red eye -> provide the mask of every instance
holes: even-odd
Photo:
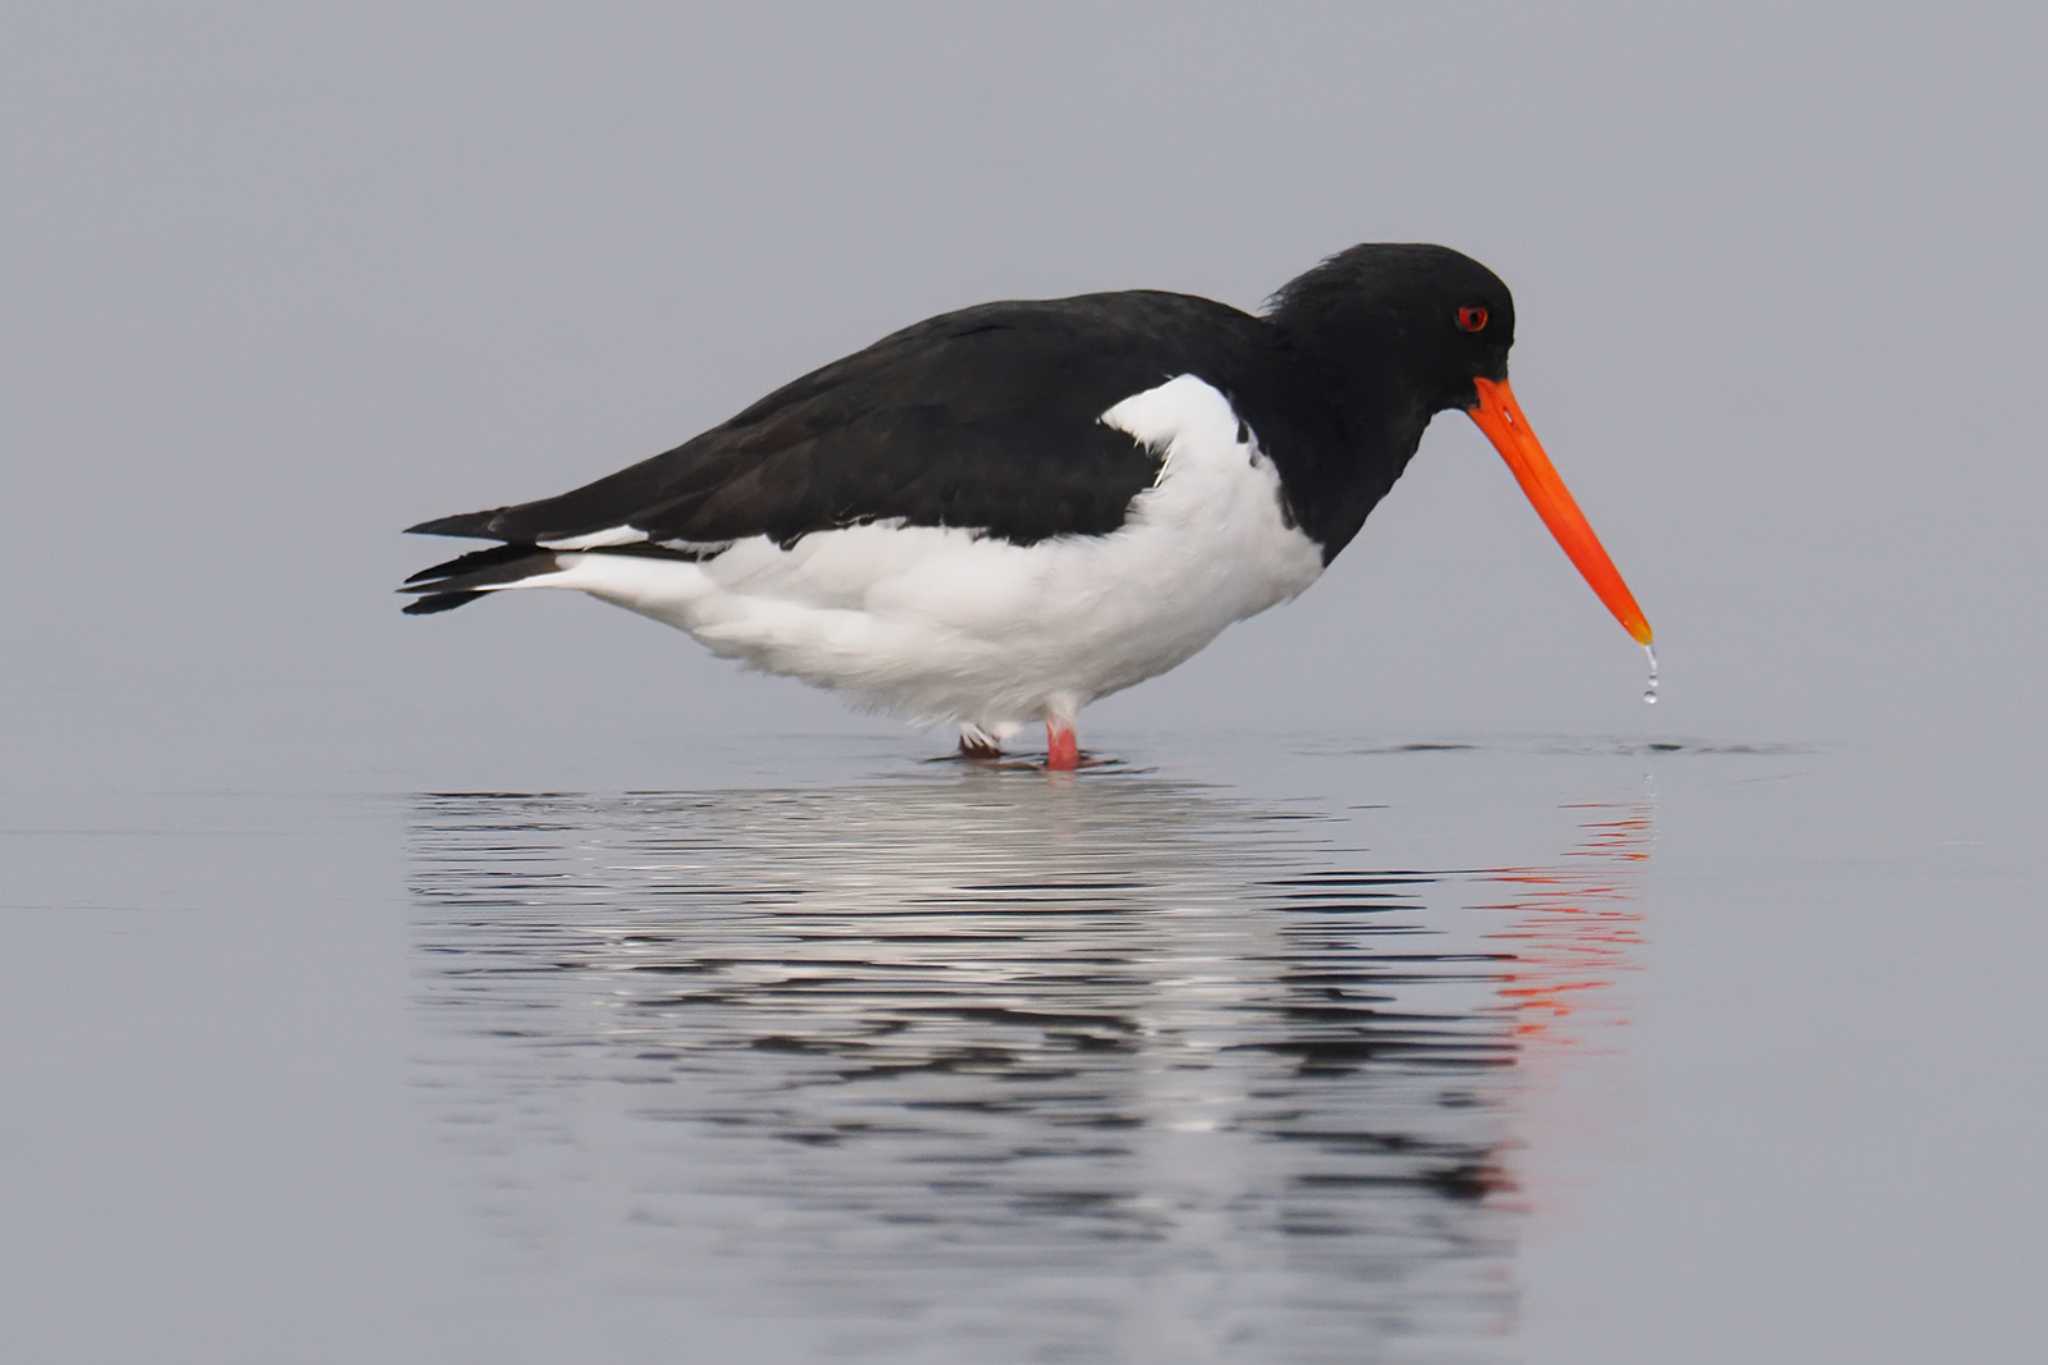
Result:
[[[1489,317],[1488,311],[1485,307],[1475,306],[1466,306],[1458,309],[1456,316],[1458,327],[1470,333],[1478,333],[1486,327]]]

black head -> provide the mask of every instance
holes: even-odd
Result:
[[[1495,446],[1551,531],[1603,602],[1637,641],[1647,647],[1653,638],[1647,620],[1550,461],[1507,381],[1507,358],[1516,326],[1512,299],[1504,283],[1483,265],[1449,248],[1419,244],[1367,244],[1341,252],[1284,286],[1273,298],[1267,318],[1296,359],[1329,391],[1324,399],[1346,418],[1353,459],[1324,469],[1324,477],[1352,500],[1325,547],[1339,546],[1405,465],[1433,413],[1463,409]]]
[[[1282,287],[1269,303],[1268,318],[1297,350],[1314,358],[1338,382],[1375,393],[1385,402],[1390,385],[1429,413],[1474,405],[1474,379],[1504,380],[1515,327],[1513,300],[1507,286],[1488,268],[1455,250],[1431,244],[1363,244],[1340,252]]]

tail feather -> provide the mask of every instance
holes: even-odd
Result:
[[[404,580],[408,584],[418,584],[509,565],[543,553],[537,545],[529,542],[496,545],[469,552],[415,573]]]
[[[559,555],[568,553],[572,565],[595,556],[666,560],[694,564],[714,559],[731,547],[731,542],[672,545],[637,543],[586,547],[578,551],[554,551],[531,539],[495,544],[463,554],[412,574],[398,591],[416,598],[402,609],[407,614],[422,615],[455,609],[499,589],[523,585],[533,579],[556,574],[565,567]],[[438,518],[409,528],[409,533],[488,537],[494,534],[489,528],[501,509]],[[559,580],[539,586],[562,586]]]
[[[511,586],[533,577],[557,571],[559,563],[555,554],[530,543],[512,543],[472,551],[411,575],[398,591],[418,597],[404,608],[405,614],[424,615],[452,609],[484,596],[493,589]]]
[[[435,593],[417,598],[402,607],[403,614],[416,615],[432,614],[456,608],[487,595],[481,591],[452,591]]]

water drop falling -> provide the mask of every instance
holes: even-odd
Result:
[[[1646,688],[1643,694],[1643,701],[1648,705],[1655,705],[1658,700],[1659,677],[1657,660],[1652,645],[1644,644],[1643,649],[1647,659],[1649,672]]]

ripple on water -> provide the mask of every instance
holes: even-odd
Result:
[[[705,1256],[738,1277],[717,1302],[805,1316],[828,1339],[901,1355],[919,1341],[988,1338],[1091,1359],[1138,1317],[1259,1354],[1356,1359],[1362,1340],[1418,1335],[1485,1346],[1514,1308],[1504,1264],[1516,1232],[1509,1183],[1515,1064],[1626,964],[1634,930],[1626,882],[1648,842],[1641,811],[1574,810],[1582,844],[1550,868],[1413,869],[1337,852],[1330,818],[1140,773],[1073,783],[974,770],[831,789],[623,795],[434,793],[416,797],[410,817],[420,1002],[449,1048],[418,1065],[429,1109],[475,1170],[477,1207],[535,1267],[563,1255],[598,1198],[630,1229],[593,1272],[641,1292],[696,1293]]]

